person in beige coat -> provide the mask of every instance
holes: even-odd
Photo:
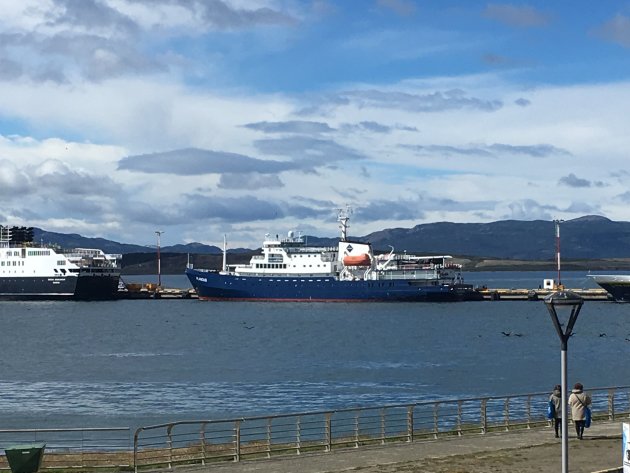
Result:
[[[558,438],[561,431],[562,419],[562,400],[561,387],[560,385],[556,385],[549,399],[553,403],[554,407],[554,423],[555,437]]]
[[[583,392],[583,385],[580,383],[576,383],[568,400],[568,404],[571,409],[571,413],[575,426],[578,439],[582,439],[585,425],[586,411],[586,407],[590,406],[592,402],[590,395]]]

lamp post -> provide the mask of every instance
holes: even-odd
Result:
[[[561,342],[561,386],[562,394],[561,411],[562,417],[561,421],[562,429],[562,473],[568,473],[568,407],[567,398],[567,353],[568,341],[572,334],[572,332],[584,300],[578,295],[570,291],[561,290],[553,293],[544,298],[544,302],[548,310],[554,326]],[[568,320],[564,315],[565,323],[560,322],[557,309],[562,313],[568,314]]]
[[[157,267],[158,283],[158,287],[161,287],[161,267],[160,246],[160,238],[164,231],[155,231],[155,232],[157,236]]]

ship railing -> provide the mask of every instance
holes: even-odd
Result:
[[[493,432],[522,431],[535,428],[548,429],[552,426],[545,416],[550,392],[538,392],[525,394],[442,400],[413,403],[240,418],[175,422],[138,428],[133,437],[133,465],[136,472],[146,469],[169,468],[198,464],[209,465],[255,459],[266,459],[282,455],[298,455],[310,453],[327,453],[342,449],[388,444],[396,442],[412,442],[468,435],[481,435]],[[593,399],[592,412],[595,421],[613,421],[630,418],[630,386],[598,388],[588,390]]]

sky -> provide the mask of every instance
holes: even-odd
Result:
[[[0,223],[154,246],[160,230],[162,245],[193,242],[221,245],[225,233],[230,247],[259,247],[266,234],[295,230],[318,236],[339,236],[335,209],[351,206],[350,234],[358,236],[383,229],[437,222],[481,223],[502,220],[569,219],[596,214],[615,220],[630,221],[630,1],[532,1],[519,3],[431,0],[0,0]]]

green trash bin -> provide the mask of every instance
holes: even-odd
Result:
[[[35,444],[26,444],[13,446],[5,448],[5,453],[12,473],[34,473],[38,471],[41,465],[42,460],[45,447],[45,443],[39,443]]]

